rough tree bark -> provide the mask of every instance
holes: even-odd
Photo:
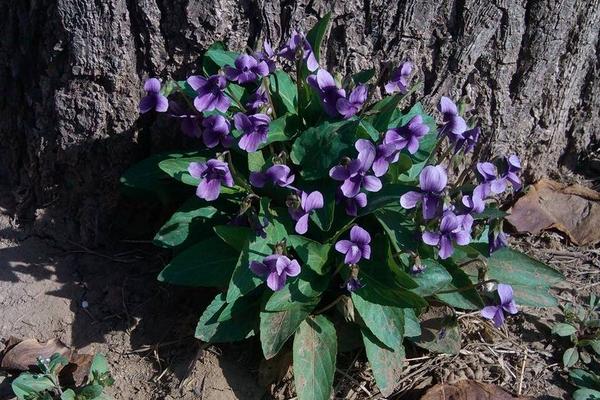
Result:
[[[325,64],[341,73],[372,67],[380,70],[385,63],[411,59],[416,64],[418,78],[425,82],[419,95],[430,108],[442,94],[468,98],[483,123],[485,140],[484,153],[513,150],[523,156],[530,179],[559,172],[564,167],[573,169],[579,155],[596,140],[600,124],[600,0],[407,0],[394,2],[378,0],[240,0],[21,0],[0,2],[1,15],[0,74],[0,179],[14,190],[21,219],[42,219],[52,210],[53,223],[66,227],[60,231],[89,244],[103,239],[118,201],[118,178],[123,169],[145,155],[159,143],[168,143],[178,135],[172,130],[159,128],[139,119],[137,109],[143,79],[148,76],[183,77],[195,70],[197,57],[213,41],[222,40],[232,49],[254,48],[265,38],[276,44],[285,39],[294,27],[308,28],[326,11],[333,11],[333,24],[326,40]]]

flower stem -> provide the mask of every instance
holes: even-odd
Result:
[[[334,300],[325,306],[318,310],[313,313],[313,315],[316,315],[321,314],[328,310],[332,308],[342,299],[342,295],[340,295]]]
[[[245,180],[240,177],[239,176],[234,166],[231,155],[231,152],[227,151],[226,153],[227,157],[227,160],[230,172],[234,180],[234,182],[244,189],[249,193],[253,193],[251,188]]]
[[[273,119],[276,119],[277,117],[274,104],[272,99],[269,81],[267,77],[263,77],[262,84],[262,85],[264,89],[272,111]]]
[[[236,105],[240,110],[241,111],[245,113],[247,111],[245,107],[242,105],[241,100],[237,98],[229,88],[228,86],[226,89],[226,91],[227,95],[233,100]]]

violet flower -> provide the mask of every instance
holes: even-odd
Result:
[[[337,102],[346,96],[345,90],[338,87],[332,75],[323,69],[319,69],[316,75],[312,75],[308,76],[307,81],[317,91],[322,104],[323,108],[328,115],[332,117],[336,117],[339,115],[337,107]]]
[[[427,231],[423,232],[422,237],[423,242],[429,245],[439,247],[439,255],[441,259],[446,259],[454,253],[453,243],[460,245],[466,245],[470,243],[470,233],[462,228],[463,219],[450,212],[446,212],[441,219],[439,231],[435,232]]]
[[[477,186],[471,195],[466,195],[462,196],[461,202],[466,208],[468,212],[472,213],[479,214],[483,212],[485,208],[484,195],[484,190],[482,186]]]
[[[233,142],[233,137],[229,135],[230,129],[230,123],[223,115],[211,115],[204,118],[202,122],[203,131],[202,132],[203,143],[209,148],[213,148],[220,144],[227,148],[230,147]]]
[[[184,108],[174,101],[170,100],[169,105],[170,115],[180,121],[180,127],[182,132],[187,136],[191,137],[198,138],[202,135],[199,124],[200,119],[197,115],[187,114]]]
[[[505,191],[506,187],[506,180],[498,176],[498,172],[496,167],[493,163],[489,162],[484,162],[482,163],[477,163],[476,168],[481,178],[480,180],[481,184],[477,187],[481,187],[481,194],[483,199],[488,198],[492,194],[499,194]]]
[[[227,66],[225,68],[225,76],[231,81],[236,82],[242,85],[248,83],[255,82],[259,77],[263,77],[269,75],[269,67],[265,61],[258,61],[252,56],[246,54],[242,54],[235,59],[235,67]]]
[[[474,128],[470,129],[463,132],[463,139],[458,139],[455,144],[454,152],[456,153],[462,149],[466,153],[472,152],[475,146],[478,141],[480,134],[480,130],[479,126]]]
[[[194,105],[199,112],[210,111],[216,109],[222,112],[226,112],[231,104],[230,100],[223,92],[226,87],[227,82],[224,76],[217,74],[207,78],[200,76],[190,76],[187,80],[188,84],[196,91],[197,95],[194,101]]]
[[[239,142],[239,147],[248,152],[253,152],[257,150],[260,144],[267,142],[267,136],[269,128],[270,119],[268,115],[260,113],[247,116],[241,112],[234,115],[234,121],[236,129],[237,129],[243,133],[243,135]]]
[[[248,111],[254,113],[258,112],[260,108],[269,103],[269,101],[265,91],[263,87],[261,86],[252,94],[248,98],[246,105]]]
[[[290,168],[286,165],[276,164],[267,169],[265,172],[251,172],[249,179],[252,186],[260,188],[264,187],[268,182],[281,187],[286,187],[293,183],[295,176],[291,172]]]
[[[508,236],[501,228],[499,229],[490,230],[488,234],[489,252],[491,254],[496,251],[508,246]]]
[[[443,125],[439,133],[440,136],[447,135],[451,143],[455,143],[460,140],[464,140],[464,136],[463,133],[468,129],[465,121],[458,113],[458,109],[455,103],[447,97],[442,96],[438,108],[443,115]]]
[[[352,293],[364,287],[365,285],[361,282],[359,278],[355,277],[351,277],[346,281],[345,285],[347,290]]]
[[[392,73],[390,81],[385,85],[385,89],[386,93],[391,94],[397,92],[403,93],[403,94],[407,92],[409,81],[408,83],[408,79],[411,73],[413,68],[412,63],[408,62],[404,62],[395,70]]]
[[[301,234],[305,234],[308,230],[308,219],[312,211],[323,208],[324,204],[324,200],[322,194],[318,191],[314,191],[308,194],[304,191],[299,192],[300,198],[298,204],[289,208],[289,212],[293,220],[296,221],[295,228],[296,233]]]
[[[384,139],[384,144],[393,144],[396,148],[399,151],[406,148],[410,154],[415,154],[418,150],[420,141],[429,131],[429,127],[423,123],[422,115],[416,115],[404,126],[402,127],[390,129],[386,132]]]
[[[290,38],[286,45],[279,50],[278,54],[283,57],[291,61],[295,61],[298,51],[302,51],[302,56],[306,63],[309,71],[314,71],[318,69],[319,65],[310,44],[303,33],[304,32],[293,30]]]
[[[513,290],[510,285],[501,283],[497,285],[497,291],[499,299],[498,304],[484,307],[481,311],[481,315],[485,318],[493,321],[495,327],[499,327],[504,323],[505,319],[504,312],[515,315],[518,311],[516,304],[513,298]]]
[[[362,107],[367,98],[368,91],[366,85],[362,84],[354,88],[351,93],[347,100],[345,97],[337,99],[336,104],[336,110],[346,119],[347,119],[355,115]]]
[[[297,260],[291,260],[285,255],[274,254],[264,258],[262,262],[256,261],[252,261],[249,267],[255,274],[263,277],[267,276],[267,286],[274,291],[280,291],[285,285],[288,277],[294,277],[300,274],[301,268]]]
[[[161,82],[156,78],[151,78],[145,81],[144,88],[147,94],[142,98],[139,104],[139,110],[141,114],[154,110],[157,112],[166,112],[168,108],[169,104],[168,99],[160,93],[161,86]]]
[[[340,188],[345,197],[352,198],[357,196],[362,188],[370,192],[377,192],[382,188],[382,184],[379,178],[373,175],[367,175],[368,171],[372,167],[377,155],[377,151],[374,145],[369,140],[363,139],[356,140],[355,147],[359,153],[357,160],[350,161],[346,166],[340,165],[331,168],[329,173],[330,177],[336,180],[344,182]]]
[[[362,259],[370,259],[371,252],[370,241],[371,243],[371,238],[368,232],[364,229],[357,225],[352,227],[350,234],[350,240],[340,240],[335,245],[335,249],[339,252],[346,255],[344,261],[347,264],[357,264]]]
[[[276,66],[274,59],[275,54],[269,42],[266,39],[263,43],[263,51],[259,51],[254,54],[254,56],[258,62],[265,62],[268,67],[269,73],[275,72]]]
[[[358,209],[366,207],[367,203],[367,197],[365,193],[360,193],[353,197],[349,198],[343,195],[341,189],[336,190],[336,203],[343,203],[347,215],[355,217],[358,215]]]
[[[410,191],[401,196],[400,201],[401,206],[406,209],[413,209],[420,201],[423,205],[422,210],[424,220],[433,219],[438,213],[441,207],[441,199],[442,193],[447,183],[447,175],[443,167],[439,165],[435,166],[425,166],[421,172],[419,177],[420,185],[420,192]]]
[[[505,179],[509,181],[512,185],[515,190],[520,190],[522,186],[521,181],[518,174],[521,170],[521,164],[518,156],[514,155],[510,155],[510,156],[506,158],[507,167],[507,171],[505,175],[504,174]]]
[[[188,171],[192,177],[201,180],[195,193],[198,197],[208,201],[213,201],[219,197],[221,185],[228,187],[234,187],[234,182],[227,163],[216,159],[211,159],[204,163],[191,162],[188,167]]]

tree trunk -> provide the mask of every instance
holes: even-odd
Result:
[[[183,78],[196,70],[198,55],[215,40],[224,41],[230,49],[255,48],[265,38],[276,44],[282,42],[296,26],[306,30],[322,15],[331,10],[333,23],[324,45],[325,66],[343,74],[374,66],[379,72],[387,62],[395,64],[408,58],[416,64],[417,78],[424,83],[418,95],[427,107],[433,108],[441,95],[468,98],[484,129],[483,155],[517,152],[523,159],[529,180],[575,167],[577,159],[595,141],[600,125],[600,0],[408,0],[400,1],[362,0],[281,0],[95,0],[3,0],[0,10],[3,16],[0,66],[2,97],[0,101],[0,180],[13,188],[22,220],[50,222],[50,226],[65,227],[59,231],[88,244],[104,239],[119,200],[118,179],[124,169],[159,146],[176,143],[177,133],[139,117],[137,107],[144,77],[153,76]]]

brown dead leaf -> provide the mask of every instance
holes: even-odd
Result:
[[[2,360],[0,364],[0,368],[8,370],[13,370],[26,371],[35,366],[36,366],[38,357],[45,358],[50,358],[53,354],[58,353],[69,358],[70,354],[70,349],[63,344],[60,340],[52,339],[44,343],[40,343],[35,339],[26,339],[5,350]]]
[[[421,400],[530,400],[530,397],[514,396],[495,385],[468,380],[462,380],[452,384],[438,384],[427,391]]]
[[[528,193],[517,201],[506,218],[511,225],[520,233],[528,232],[537,235],[541,230],[556,229],[567,235],[572,242],[577,245],[595,244],[600,242],[600,197],[600,193],[580,185],[573,185],[567,186],[551,180],[541,180],[532,187]]]
[[[59,375],[59,379],[62,384],[68,386],[80,386],[84,384],[88,376],[92,361],[94,356],[91,354],[83,354],[73,351],[69,360],[69,364],[63,367]]]

